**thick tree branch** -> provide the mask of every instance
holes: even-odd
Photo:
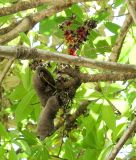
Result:
[[[90,82],[94,82],[109,81],[123,81],[136,78],[136,72],[135,74],[129,73],[123,73],[125,74],[121,73],[113,73],[105,74],[107,73],[99,74],[92,74],[94,75],[85,74],[81,73],[80,76],[81,80],[83,83]]]
[[[4,28],[1,28],[0,31],[0,35],[6,34],[8,32],[14,29],[21,21],[17,21],[19,22],[13,22],[8,26]]]
[[[73,4],[75,3],[82,2],[86,2],[90,0],[70,0],[72,1],[64,0],[35,0],[37,1],[33,0],[28,0],[30,1],[19,1],[18,3],[14,4],[9,7],[5,7],[0,9],[0,16],[3,16],[16,13],[20,11],[21,11],[37,7],[44,4],[51,4],[56,6],[57,5],[64,4],[62,5],[67,5],[69,3]]]
[[[135,10],[136,3],[134,1],[126,0],[128,8],[129,11],[132,17],[135,24],[136,24],[136,8]]]
[[[25,20],[20,21],[18,25],[14,28],[5,34],[1,36],[0,37],[0,44],[4,44],[11,40],[15,38],[19,35],[20,32],[25,32],[32,28],[33,27],[31,23],[30,22],[29,18],[28,17],[24,19]]]
[[[107,160],[114,160],[116,156],[122,147],[128,139],[134,130],[135,130],[136,126],[136,116],[131,123],[129,127],[124,133],[123,135],[117,143],[109,156]]]
[[[111,56],[110,54],[110,59],[109,60],[113,62],[116,62],[118,60],[122,47],[123,43],[128,31],[130,26],[132,23],[132,19],[131,15],[127,15],[123,25],[121,29],[117,39],[114,46],[113,45]]]
[[[71,3],[67,3],[66,5],[63,4],[58,6],[54,6],[37,13],[29,16],[25,18],[12,30],[5,34],[1,36],[0,37],[0,44],[2,44],[11,40],[15,38],[19,35],[20,32],[24,32],[28,31],[32,28],[33,28],[34,25],[43,19],[53,15],[54,14],[60,11],[61,11],[66,8],[70,6],[71,5],[72,5]]]
[[[1,86],[2,82],[10,68],[15,59],[13,56],[12,58],[10,58],[7,64],[6,65],[6,66],[0,76],[0,84]]]
[[[39,49],[25,47],[19,46],[20,47],[10,46],[0,46],[0,56],[3,57],[14,57],[20,59],[33,59],[37,58],[46,60],[47,61],[51,61],[62,62],[62,63],[74,65],[87,67],[90,68],[95,68],[99,69],[110,70],[118,72],[126,73],[128,72],[132,73],[136,73],[136,66],[134,65],[123,64],[119,64],[114,62],[107,62],[99,61],[82,57],[74,56],[72,56],[64,54],[56,53]]]
[[[33,0],[29,0],[31,1],[19,1],[19,2],[8,7],[5,7],[0,9],[0,16],[3,16],[19,12],[20,11],[21,11],[29,9],[34,8],[43,4],[46,3],[47,0],[35,0],[37,1]]]
[[[80,79],[82,83],[93,82],[109,81],[124,81],[130,79],[136,78],[136,73],[104,73],[92,74],[92,75],[87,73],[83,73],[79,72],[78,75],[78,76]],[[75,77],[77,76],[74,69],[71,67],[72,68],[68,67],[70,68],[65,68],[58,71],[61,73],[66,74],[74,78]]]

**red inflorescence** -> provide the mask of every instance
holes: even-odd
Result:
[[[64,37],[66,42],[68,46],[68,52],[70,55],[77,56],[77,51],[83,43],[83,42],[87,40],[87,36],[89,35],[89,31],[94,28],[96,27],[96,21],[94,20],[87,20],[82,24],[84,25],[80,26],[75,30],[72,30],[68,28],[72,25],[73,21],[73,20],[77,17],[73,15],[70,19],[65,21],[60,25],[60,29],[62,29],[64,33]]]
[[[68,53],[73,56],[77,56],[76,51],[77,53],[77,50],[73,48],[68,48]]]

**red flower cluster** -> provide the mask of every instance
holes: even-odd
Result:
[[[75,30],[70,29],[70,27],[74,21],[74,19],[77,17],[73,15],[70,19],[71,20],[67,20],[60,25],[60,29],[62,29],[64,33],[65,40],[68,46],[68,53],[71,55],[75,56],[77,55],[76,53],[77,51],[83,43],[83,42],[87,40],[87,36],[89,35],[89,31],[94,28],[96,27],[96,21],[91,19],[92,20],[87,20],[82,24],[84,25],[80,26]]]

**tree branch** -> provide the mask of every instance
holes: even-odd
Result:
[[[66,55],[67,54],[62,54],[48,51],[34,48],[31,48],[19,46],[20,47],[12,46],[0,46],[0,56],[3,57],[14,57],[18,59],[33,59],[37,58],[46,60],[47,61],[54,61],[63,63],[68,64],[80,66],[84,66],[84,67],[107,70],[110,70],[122,73],[127,73],[129,72],[134,74],[135,72],[136,74],[136,65],[122,64],[117,63],[113,62],[107,62],[99,61],[82,57]]]
[[[67,5],[67,3],[71,3],[72,4],[80,2],[86,2],[90,0],[72,0],[70,1],[66,0],[68,1],[64,0],[35,0],[37,1],[33,0],[29,0],[31,1],[19,1],[18,3],[14,4],[9,7],[5,7],[0,9],[0,16],[3,16],[16,13],[20,11],[21,11],[37,7],[44,4],[47,4],[56,5],[54,6],[62,4],[64,5]]]
[[[136,73],[132,74],[133,73],[108,73],[110,74],[106,73],[104,73],[100,74],[102,73],[96,74],[91,75],[82,73],[80,75],[81,80],[83,83],[90,82],[94,82],[109,81],[123,81],[136,78]]]
[[[109,156],[107,160],[114,160],[116,156],[122,147],[128,139],[134,130],[136,126],[136,116],[131,123],[129,127],[124,133],[123,135],[117,143],[116,145]]]
[[[75,70],[71,67],[67,67],[69,68],[66,68],[59,70],[59,73],[66,74],[72,77],[73,77],[73,78],[78,76],[82,83],[93,82],[109,81],[124,81],[130,79],[136,78],[136,73],[103,73],[93,74],[83,73],[79,72],[77,76],[77,72],[75,72]]]
[[[43,19],[53,15],[54,14],[60,11],[61,11],[66,8],[70,6],[71,5],[72,5],[71,3],[67,3],[67,5],[64,5],[64,3],[60,4],[62,5],[50,7],[49,9],[42,10],[42,11],[29,16],[25,18],[12,30],[5,34],[1,36],[0,37],[0,44],[2,44],[11,40],[15,38],[19,35],[20,32],[26,32],[30,30],[32,28],[33,28],[34,25]]]
[[[15,28],[21,21],[17,21],[19,22],[13,22],[8,26],[4,28],[1,28],[0,31],[0,35],[6,34],[8,32]]]
[[[47,0],[35,0],[37,1],[33,0],[29,0],[31,1],[19,1],[19,2],[12,5],[8,7],[5,7],[0,9],[0,16],[3,16],[19,12],[20,11],[26,10],[29,9],[34,8],[43,4],[46,3]]]
[[[118,60],[122,47],[123,43],[128,31],[130,26],[132,23],[132,19],[131,15],[127,15],[122,27],[119,34],[117,39],[112,49],[112,52],[109,59],[110,61],[115,62]]]
[[[10,58],[6,66],[0,76],[0,84],[1,86],[2,82],[10,68],[15,59],[13,56],[12,58]]]
[[[136,8],[135,10],[136,6],[136,4],[133,0],[133,2],[131,1],[130,3],[130,0],[126,0],[129,12],[131,15],[135,24],[136,24]]]

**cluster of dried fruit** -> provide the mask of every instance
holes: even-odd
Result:
[[[78,28],[74,30],[70,29],[70,27],[76,18],[77,17],[73,15],[73,16],[69,18],[71,19],[64,21],[60,26],[60,30],[61,28],[64,33],[64,36],[66,43],[68,46],[68,53],[71,55],[75,56],[77,55],[77,51],[83,43],[84,42],[87,40],[87,35],[88,37],[89,33],[90,30],[95,28],[96,26],[96,21],[91,19],[90,20],[86,20],[83,24],[83,25],[78,27]]]

